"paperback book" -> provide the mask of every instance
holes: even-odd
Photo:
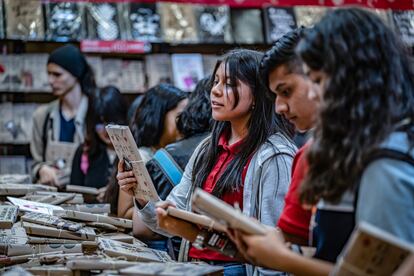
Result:
[[[107,125],[106,129],[119,159],[124,161],[127,170],[132,170],[134,175],[137,180],[137,184],[134,190],[134,194],[137,199],[141,199],[145,201],[158,201],[159,197],[146,168],[145,164],[143,161],[131,132],[128,126],[114,125]]]
[[[379,276],[392,275],[410,254],[414,254],[414,245],[402,240],[375,226],[362,221],[355,229],[342,252],[335,267],[332,275],[344,276],[357,275],[355,276],[377,275]]]

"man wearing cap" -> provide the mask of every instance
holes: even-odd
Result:
[[[47,65],[48,79],[52,89],[52,94],[57,97],[57,100],[39,107],[35,112],[33,116],[33,128],[30,148],[33,159],[32,172],[32,181],[52,185],[57,185],[59,177],[62,176],[62,168],[70,168],[72,154],[72,150],[84,140],[84,131],[86,113],[88,108],[88,98],[94,93],[95,83],[92,71],[85,58],[78,48],[72,45],[66,45],[57,49],[50,54]]]

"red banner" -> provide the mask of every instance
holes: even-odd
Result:
[[[168,0],[164,2],[188,3],[214,5],[228,5],[232,7],[259,8],[270,5],[277,6],[284,6],[307,5],[336,7],[340,6],[355,5],[373,8],[401,10],[414,10],[414,0]],[[49,2],[160,2],[153,0],[87,0],[89,1],[81,0],[46,0]]]
[[[80,48],[82,52],[97,53],[123,53],[138,54],[147,53],[151,51],[151,44],[146,42],[136,41],[123,41],[121,40],[111,41],[84,40],[80,44]]]

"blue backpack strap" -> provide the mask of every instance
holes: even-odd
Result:
[[[157,150],[153,157],[158,163],[160,167],[165,174],[169,179],[171,183],[175,186],[178,185],[182,177],[183,173],[182,169],[181,169],[169,153],[164,149],[161,149]]]

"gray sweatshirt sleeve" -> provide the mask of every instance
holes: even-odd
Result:
[[[185,169],[181,180],[179,184],[173,188],[173,189],[167,197],[166,200],[171,202],[175,204],[178,209],[186,210],[189,202],[188,202],[191,198],[192,174],[194,162],[200,150],[200,146],[198,146],[192,155]],[[136,209],[139,213],[139,215],[143,222],[153,231],[164,236],[170,237],[172,236],[158,227],[157,219],[155,211],[155,202],[148,202],[141,210],[135,202]]]
[[[266,161],[263,165],[260,180],[261,184],[260,186],[262,190],[259,194],[261,196],[260,205],[260,221],[264,224],[271,226],[275,226],[282,212],[284,205],[285,194],[287,193],[291,178],[291,168],[293,160],[293,157],[287,154],[278,154]]]

